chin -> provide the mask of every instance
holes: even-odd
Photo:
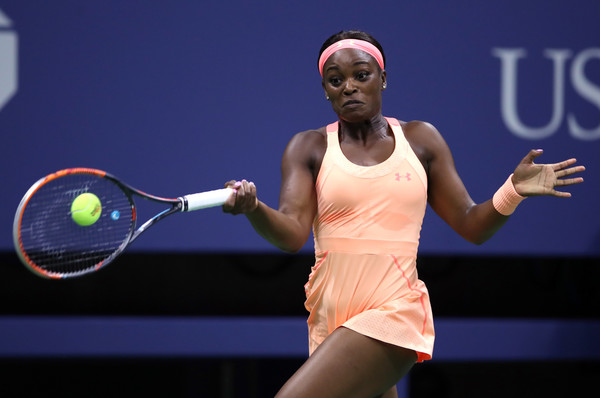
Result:
[[[351,123],[360,123],[369,121],[373,119],[377,114],[368,113],[362,112],[344,112],[339,114],[338,113],[339,118],[344,121]]]

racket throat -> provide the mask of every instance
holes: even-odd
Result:
[[[142,233],[157,222],[166,217],[174,213],[180,212],[182,208],[182,203],[177,203],[172,207],[161,212],[157,214],[151,218],[139,227],[133,234],[130,240],[132,242]]]
[[[189,211],[189,202],[186,196],[182,196],[184,197],[178,197],[177,199],[179,200],[180,204],[180,208],[182,212],[186,212]]]

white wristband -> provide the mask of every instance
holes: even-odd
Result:
[[[516,191],[512,182],[512,178],[513,174],[511,174],[502,186],[496,192],[492,198],[492,202],[495,209],[501,214],[507,216],[511,215],[515,210],[519,203],[527,197],[519,195]]]

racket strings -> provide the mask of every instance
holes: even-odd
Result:
[[[40,186],[30,198],[23,210],[20,223],[20,245],[28,263],[51,275],[71,275],[85,272],[97,268],[105,261],[117,253],[128,240],[134,225],[132,203],[129,197],[111,180],[90,174],[71,174],[54,179]],[[90,226],[79,226],[71,217],[71,204],[76,197],[87,192],[95,194],[100,200],[102,207],[100,218]]]

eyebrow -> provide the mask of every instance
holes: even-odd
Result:
[[[369,61],[364,60],[360,60],[355,62],[351,65],[355,66],[365,64],[369,65]],[[334,64],[326,68],[325,71],[326,72],[330,70],[333,70],[340,69],[339,66],[338,66]]]

